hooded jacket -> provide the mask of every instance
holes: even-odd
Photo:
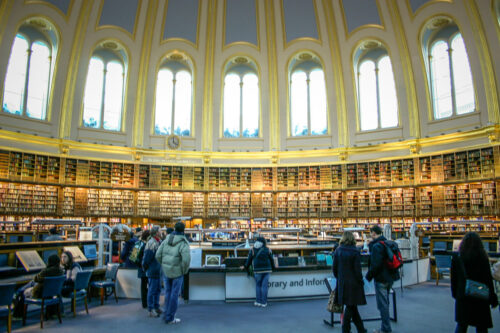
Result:
[[[273,256],[271,250],[260,241],[256,241],[253,248],[249,252],[249,254],[246,262],[245,267],[248,271],[249,266],[253,264],[253,269],[255,273],[271,273],[274,268],[275,270]]]
[[[191,259],[189,243],[183,233],[173,232],[161,244],[156,253],[156,260],[160,263],[164,273],[168,278],[173,279],[180,277],[188,273]]]
[[[375,278],[375,282],[392,284],[392,283],[400,278],[398,270],[391,270],[386,266],[385,261],[387,258],[387,251],[384,244],[380,242],[387,242],[387,240],[384,236],[380,236],[374,240],[369,243],[370,256],[369,261],[369,268],[365,278],[369,281]]]
[[[160,275],[161,267],[159,262],[154,258],[160,245],[160,240],[154,237],[150,237],[145,247],[144,251],[144,255],[142,261],[142,265],[144,272],[145,270],[147,278],[155,278],[159,279]]]

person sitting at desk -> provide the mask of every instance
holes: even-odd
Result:
[[[34,280],[19,289],[16,293],[16,298],[14,310],[14,317],[22,317],[23,313],[24,305],[24,301],[26,297],[39,298],[42,296],[43,290],[43,284],[45,277],[50,277],[59,276],[63,275],[60,265],[60,259],[58,255],[54,254],[48,258],[48,263],[46,268],[45,268],[32,279]]]
[[[74,288],[74,284],[78,272],[83,271],[80,265],[74,261],[72,253],[68,251],[64,251],[61,256],[61,265],[64,271],[64,275],[67,276],[63,286],[62,293],[63,297],[69,297]]]
[[[56,228],[52,228],[50,229],[49,230],[49,236],[44,239],[44,241],[57,241],[64,240],[62,236],[58,234],[57,230]]]

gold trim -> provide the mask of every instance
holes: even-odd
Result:
[[[417,146],[422,147],[434,147],[438,145],[454,144],[470,140],[487,139],[492,135],[499,135],[500,125],[492,125],[481,129],[447,134],[429,138],[416,139],[359,147],[308,150],[298,151],[284,151],[278,152],[274,151],[258,152],[254,151],[246,152],[214,152],[192,151],[180,151],[176,152],[180,160],[185,161],[191,159],[200,160],[200,164],[192,163],[194,165],[202,165],[205,156],[212,160],[217,159],[225,159],[246,161],[259,160],[269,160],[268,164],[257,164],[270,167],[272,158],[276,157],[281,161],[285,159],[295,159],[328,158],[330,161],[315,162],[306,162],[305,165],[316,165],[337,164],[344,163],[331,161],[331,157],[340,157],[345,153],[348,157],[360,154],[369,154],[386,152],[403,151],[409,152],[411,147]],[[165,156],[171,151],[163,149],[147,149],[95,144],[62,139],[42,137],[24,133],[19,133],[0,129],[0,140],[18,142],[28,144],[41,145],[58,149],[62,146],[67,146],[70,151],[78,151],[93,152],[101,156],[105,154],[126,156],[127,159],[115,160],[120,162],[129,161],[134,161],[134,156],[156,157],[162,160],[155,162],[146,162],[151,165],[165,163]],[[427,154],[424,156],[430,156],[450,151],[464,151],[464,146],[453,148]],[[78,155],[72,155],[72,157],[88,159],[112,161],[112,158],[96,158]],[[25,152],[40,153],[35,147],[30,149],[21,149]],[[491,146],[491,144],[468,145],[468,149],[475,147]],[[6,145],[2,142],[1,149],[12,150],[12,145]],[[367,161],[396,159],[394,157],[371,159]],[[299,162],[279,164],[280,165],[303,165]],[[219,164],[236,167],[241,164]],[[407,156],[397,156],[397,159],[403,159]],[[177,163],[181,165],[192,165],[189,163]],[[361,162],[366,160],[356,160],[353,162]],[[58,154],[45,153],[50,156]],[[350,162],[346,159],[345,163]]]
[[[165,44],[169,42],[173,42],[177,41],[184,42],[192,46],[193,48],[198,49],[199,45],[199,37],[201,21],[201,13],[202,1],[200,0],[198,2],[198,10],[196,38],[196,42],[194,43],[188,39],[176,37],[172,38],[163,39],[164,37],[164,32],[169,2],[169,0],[166,0],[165,5],[162,21],[161,29],[160,34],[160,45]]]
[[[491,0],[491,9],[496,28],[498,40],[500,43],[500,4],[499,2],[497,6],[496,3],[499,1],[495,0]],[[499,8],[497,9],[496,7],[498,6]],[[0,41],[1,43],[1,39],[0,37]],[[0,16],[1,18],[1,14]]]
[[[191,55],[187,52],[183,50],[172,50],[164,54],[157,63],[155,68],[155,78],[153,102],[151,114],[152,115],[151,122],[150,137],[163,137],[166,135],[158,135],[154,133],[155,126],[156,104],[157,83],[158,79],[158,74],[160,69],[162,65],[168,58],[172,53],[179,53],[183,55],[189,59],[189,65],[193,67],[190,68],[191,72],[192,96],[192,102],[190,131],[191,135],[183,138],[195,138],[195,125],[196,95],[196,79],[194,73],[198,73],[197,72],[196,66]]]
[[[496,75],[493,64],[490,51],[482,21],[476,3],[472,0],[464,0],[465,7],[473,25],[472,27],[472,31],[475,37],[474,39],[478,50],[480,63],[483,76],[489,121],[496,124],[500,123],[500,114],[499,99]],[[477,103],[476,101],[476,110],[478,110]]]
[[[422,5],[421,5],[414,13],[411,5],[410,0],[405,0],[406,2],[407,7],[409,15],[412,21],[414,20],[416,16],[426,8],[432,5],[440,3],[447,3],[452,4],[454,0],[430,0]]]
[[[269,80],[269,146],[271,151],[279,149],[281,140],[279,104],[279,86],[278,79],[277,56],[276,36],[275,15],[274,3],[271,1],[263,0],[265,5],[266,24],[267,46],[267,52]]]
[[[59,130],[59,138],[63,138],[67,137],[69,138],[71,130],[71,123],[73,111],[75,88],[78,74],[78,70],[85,37],[85,32],[90,19],[90,13],[95,0],[90,0],[82,3],[81,7],[79,9],[79,15],[76,24],[76,30],[74,34],[73,43],[71,49],[71,53],[63,96],[61,110]]]
[[[225,76],[230,70],[226,69],[227,65],[233,60],[238,57],[244,57],[249,58],[251,63],[256,67],[258,80],[259,98],[259,133],[258,138],[261,139],[263,138],[262,119],[262,95],[261,76],[262,72],[259,63],[251,56],[245,53],[235,53],[228,57],[224,63],[221,69],[221,79],[220,102],[219,132],[218,139],[221,140],[225,139],[234,140],[243,140],[247,141],[255,138],[238,137],[234,138],[226,138],[223,136],[224,128],[224,88]],[[253,71],[249,70],[248,73],[253,73]],[[248,68],[251,69],[251,64]]]
[[[204,99],[202,123],[203,132],[202,150],[209,151],[212,149],[213,141],[213,87],[214,65],[215,44],[218,0],[211,0],[207,2],[208,9],[207,16],[206,42],[205,59],[204,90]]]
[[[329,42],[333,68],[334,68],[335,89],[336,95],[336,106],[338,133],[338,144],[340,147],[349,145],[349,136],[348,119],[346,103],[345,86],[345,81],[342,67],[340,51],[339,52],[340,46],[337,28],[334,16],[334,12],[332,2],[328,0],[323,0],[323,5],[326,15],[329,37]]]
[[[107,41],[112,41],[116,43],[125,51],[127,59],[127,63],[121,58],[125,77],[123,83],[124,86],[122,100],[122,109],[120,129],[119,131],[109,130],[105,130],[102,128],[92,128],[83,126],[84,101],[85,97],[83,93],[80,105],[79,118],[78,124],[79,128],[90,130],[102,130],[106,133],[124,133],[125,129],[127,109],[127,95],[128,97],[129,72],[128,68],[131,61],[131,56],[130,49],[120,40],[116,38],[103,38],[98,41],[94,44],[90,50],[87,63],[85,79],[84,90],[85,91],[86,82],[88,73],[89,62],[97,47]],[[101,126],[103,122],[103,118],[101,124]],[[118,57],[122,58],[121,56]]]
[[[359,31],[365,29],[373,28],[378,29],[385,31],[386,31],[384,18],[383,17],[381,7],[379,0],[376,0],[376,4],[381,24],[365,24],[357,27],[353,30],[349,32],[348,28],[346,15],[343,3],[344,0],[339,0],[339,4],[341,8],[341,16],[342,16],[345,35],[345,39],[347,40],[353,35]]]
[[[142,145],[144,141],[144,114],[146,102],[148,69],[150,60],[152,44],[154,32],[155,20],[156,22],[155,16],[158,6],[158,0],[151,0],[148,4],[145,20],[142,43],[141,47],[142,51],[140,57],[137,88],[134,118],[133,145],[135,146]]]
[[[315,0],[311,0],[313,4],[315,18],[315,22],[318,35],[318,38],[308,37],[302,37],[296,38],[288,42],[286,32],[286,24],[284,14],[284,0],[280,0],[280,10],[281,18],[282,32],[283,50],[287,49],[291,45],[298,43],[302,41],[307,41],[311,42],[316,43],[322,46],[323,44],[319,22],[318,11],[317,6]],[[274,9],[273,12],[274,15]]]
[[[27,5],[31,4],[35,4],[47,6],[51,8],[57,12],[62,16],[63,16],[66,21],[67,22],[68,22],[71,15],[74,3],[75,0],[70,0],[70,3],[66,14],[59,8],[53,4],[45,1],[37,0],[24,0],[24,4]]]
[[[138,0],[135,19],[134,24],[133,31],[132,33],[125,29],[125,28],[113,25],[99,25],[100,20],[101,20],[104,3],[106,1],[101,1],[99,7],[97,18],[94,31],[96,31],[108,29],[117,30],[122,32],[129,36],[131,39],[135,41],[137,29],[139,24],[138,20],[139,20],[141,9],[143,4],[143,0]],[[149,23],[147,20],[145,25]],[[155,17],[153,21],[155,21]]]
[[[410,136],[417,138],[421,137],[419,106],[417,95],[413,65],[410,54],[407,41],[407,36],[405,32],[405,28],[401,18],[400,9],[397,4],[397,1],[393,1],[387,4],[393,8],[389,10],[392,18],[393,23],[396,27],[395,31],[396,31],[397,44],[399,49],[402,65],[403,74],[404,74],[406,93],[408,108]]]
[[[9,15],[11,11],[14,1],[12,0],[4,0],[0,5],[0,44],[1,44],[8,21],[8,19],[6,19]],[[1,85],[3,86],[3,81]],[[3,17],[5,16],[6,18]]]
[[[252,0],[255,2],[256,28],[257,45],[249,42],[243,41],[238,41],[226,44],[226,18],[227,0],[224,0],[223,14],[223,18],[222,41],[222,50],[224,51],[232,46],[237,46],[239,45],[244,46],[248,46],[253,48],[260,52],[260,36],[259,32],[260,28],[259,13],[259,7],[258,0]]]

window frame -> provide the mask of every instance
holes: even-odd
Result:
[[[121,57],[110,51],[106,50],[99,50],[101,54],[98,54],[95,50],[92,54],[88,62],[87,71],[87,76],[84,88],[82,120],[82,124],[85,129],[100,130],[102,131],[118,133],[123,131],[123,121],[125,98],[126,84],[125,80],[126,74],[126,68],[125,63]],[[108,64],[113,62],[119,63],[122,67],[122,79],[121,106],[119,128],[115,130],[111,129],[104,129],[105,109],[106,87],[106,82],[107,68]],[[85,91],[87,86],[88,74],[88,70],[90,66],[90,61],[94,58],[99,59],[103,64],[102,88],[100,108],[100,120],[99,127],[93,127],[85,125]]]
[[[329,131],[329,126],[328,115],[329,111],[328,102],[328,93],[326,85],[326,77],[324,69],[321,63],[315,60],[311,59],[309,60],[303,61],[297,64],[295,64],[289,72],[289,83],[288,87],[289,95],[288,99],[289,101],[289,129],[290,137],[294,138],[309,137],[319,137],[328,135]],[[326,123],[326,133],[322,134],[311,134],[311,99],[310,80],[311,73],[316,70],[320,70],[322,72],[325,91]],[[293,108],[292,91],[292,77],[295,73],[301,71],[306,75],[307,95],[307,135],[294,135],[292,126],[293,122],[293,116],[292,112]]]
[[[400,111],[398,94],[394,72],[392,64],[392,59],[388,51],[384,48],[379,48],[376,50],[370,51],[362,55],[357,62],[356,71],[357,92],[358,115],[358,127],[360,132],[365,132],[395,129],[401,127]],[[361,107],[361,89],[360,78],[361,72],[360,68],[366,61],[370,61],[374,63],[375,78],[376,86],[377,112],[377,127],[373,129],[369,129],[363,130],[361,127],[362,120]],[[391,66],[395,92],[397,108],[397,122],[395,126],[382,127],[381,107],[381,103],[379,65],[381,61],[384,57],[388,57]],[[372,56],[377,50],[382,52],[377,56]]]
[[[427,53],[429,80],[429,90],[431,98],[432,114],[432,120],[437,121],[453,119],[457,117],[466,116],[477,112],[477,106],[475,84],[472,70],[470,66],[469,53],[462,33],[458,28],[445,36],[438,36],[431,39],[428,45]],[[451,89],[452,111],[450,116],[440,118],[436,117],[436,113],[434,97],[434,81],[432,67],[432,51],[434,46],[440,42],[444,42],[447,47],[448,58],[450,77],[449,75]],[[472,87],[474,98],[474,107],[472,111],[460,114],[458,114],[457,101],[454,73],[453,60],[453,53],[452,44],[454,40],[459,34],[464,42],[471,79]],[[442,29],[436,32],[437,35],[445,29]]]
[[[6,73],[4,77],[4,84],[2,98],[2,114],[21,117],[44,122],[48,121],[48,110],[50,98],[50,92],[52,83],[53,69],[53,53],[54,45],[47,39],[40,36],[34,36],[28,32],[23,32],[18,30],[11,44],[11,49],[7,66]],[[29,117],[27,110],[29,91],[30,72],[31,60],[33,52],[32,47],[37,41],[47,47],[49,55],[49,62],[48,77],[46,91],[46,97],[44,108],[45,110],[43,118]],[[12,53],[12,47],[15,41],[15,40],[19,35],[27,42],[28,46],[26,51],[28,54],[26,62],[26,68],[22,93],[21,114],[12,113],[5,110],[3,106],[5,98],[5,83]],[[43,35],[40,31],[36,30],[37,34]]]
[[[258,71],[253,68],[248,64],[242,65],[234,66],[225,72],[223,81],[222,90],[222,139],[255,139],[261,137],[261,102],[262,98],[261,89],[261,84],[259,75]],[[243,125],[243,102],[244,98],[243,94],[244,88],[244,77],[249,74],[253,74],[257,77],[258,93],[259,98],[258,105],[258,132],[256,136],[244,136],[243,134],[244,130]],[[225,128],[225,123],[224,119],[226,110],[224,101],[225,99],[225,88],[226,80],[227,76],[233,74],[239,77],[239,87],[240,91],[239,100],[239,136],[224,136]],[[237,70],[242,68],[242,66],[246,70]]]
[[[164,62],[159,68],[156,74],[155,91],[154,118],[153,116],[153,135],[160,136],[164,136],[177,135],[188,138],[193,136],[193,123],[194,101],[194,83],[193,72],[190,66],[180,61],[173,60]],[[190,75],[191,85],[191,99],[190,118],[189,135],[185,136],[181,134],[176,134],[175,131],[175,102],[177,78],[177,74],[184,71]],[[171,116],[171,129],[170,133],[164,134],[156,132],[157,101],[158,87],[158,78],[160,71],[167,69],[172,73],[172,98],[171,105],[172,109]],[[179,68],[172,68],[176,66]]]

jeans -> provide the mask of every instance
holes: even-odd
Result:
[[[178,299],[183,285],[183,281],[184,277],[182,276],[173,279],[165,276],[164,277],[165,296],[164,311],[164,319],[166,322],[170,322],[174,320],[175,316],[178,306]]]
[[[148,278],[148,285],[147,302],[147,306],[149,311],[151,311],[154,309],[158,309],[160,308],[159,301],[161,289],[160,286],[160,279],[158,278]]]
[[[351,319],[352,321],[356,327],[358,333],[362,333],[366,332],[361,318],[358,309],[356,305],[346,305],[342,324],[342,333],[350,333],[351,331]]]
[[[254,275],[256,283],[256,302],[260,304],[267,304],[268,288],[268,282],[270,277],[270,273],[255,273]]]
[[[455,333],[467,333],[468,327],[468,325],[465,325],[457,324],[456,328]],[[476,326],[476,332],[479,333],[484,333],[488,332],[488,329],[486,328],[477,328]]]
[[[141,296],[142,306],[143,308],[147,308],[148,304],[147,300],[148,292],[148,278],[144,276],[145,277],[141,277]]]
[[[392,332],[390,323],[389,308],[389,293],[391,286],[392,288],[392,283],[381,283],[375,281],[375,286],[377,307],[380,313],[381,317],[381,332]]]

